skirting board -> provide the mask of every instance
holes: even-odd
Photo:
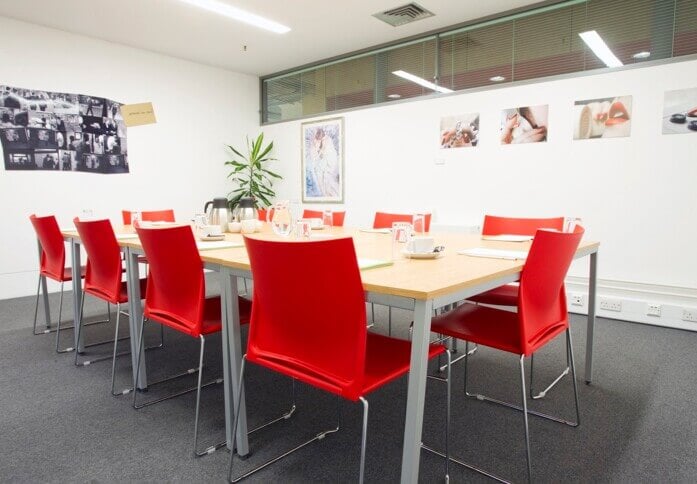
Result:
[[[697,288],[687,288],[607,280],[599,279],[597,283],[596,304],[596,315],[600,317],[693,331],[697,331],[697,321],[688,321],[683,319],[685,310],[697,316]],[[587,314],[588,308],[588,278],[569,276],[566,281],[568,312],[579,314]],[[619,302],[619,311],[601,308],[605,301],[608,307],[617,307]],[[661,315],[649,315],[651,308],[655,314],[656,308]],[[574,300],[580,296],[580,305]]]

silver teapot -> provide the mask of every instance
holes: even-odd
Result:
[[[226,232],[228,228],[228,223],[231,218],[231,213],[229,207],[227,198],[222,197],[218,197],[205,203],[204,210],[207,216],[209,225],[217,225],[221,227],[222,232]]]

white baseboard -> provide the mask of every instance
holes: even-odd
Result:
[[[697,315],[697,288],[686,288],[599,279],[597,283],[596,304],[596,315],[601,317],[687,330],[697,331],[697,322],[683,320],[683,311],[687,310]],[[588,308],[588,278],[569,276],[566,281],[568,309],[570,313],[587,314]],[[601,308],[601,303],[605,300],[621,303],[621,311],[614,311]],[[660,316],[648,314],[649,305],[660,305]],[[581,296],[582,304],[577,306],[573,304],[573,296]]]

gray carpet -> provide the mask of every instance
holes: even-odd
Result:
[[[54,335],[31,336],[33,297],[0,301],[0,480],[11,482],[169,481],[225,481],[229,456],[225,450],[199,459],[192,458],[194,393],[137,411],[130,406],[131,398],[109,396],[110,361],[79,368],[72,366],[73,354],[58,355],[53,351]],[[585,318],[575,316],[572,323],[581,403],[581,426],[577,429],[530,417],[534,480],[540,482],[694,482],[697,474],[697,385],[694,374],[697,363],[697,333],[599,319],[596,328],[595,377],[593,385],[583,385]],[[454,374],[452,453],[456,456],[512,480],[525,481],[525,456],[521,413],[462,398],[462,364],[457,364]],[[316,482],[357,480],[361,418],[361,404],[340,402],[342,430],[255,475],[249,481]],[[406,392],[406,377],[371,395],[366,474],[367,482],[398,482]],[[252,456],[238,465],[239,471],[334,425],[336,399],[306,386],[298,385],[298,410],[295,417],[250,436]],[[517,358],[482,348],[471,360],[471,388],[511,401],[519,400]],[[290,400],[290,381],[258,368],[251,368],[246,379],[250,428],[283,412]],[[198,342],[167,330],[164,349],[146,353],[150,379],[197,365]],[[225,436],[221,385],[203,391],[201,433],[204,445],[221,439]],[[430,379],[427,389],[424,441],[442,447],[445,385]],[[531,402],[531,407],[573,417],[571,384],[568,377],[542,401]],[[541,384],[553,378],[563,363],[563,339],[557,340],[536,358],[536,381]],[[442,482],[443,460],[425,452],[421,453],[421,482]],[[221,375],[220,335],[208,338],[205,379]],[[485,478],[463,468],[451,466],[451,481],[486,482]],[[88,327],[87,342],[111,337],[114,323]],[[195,382],[193,376],[174,385],[151,389],[142,398],[151,398]],[[128,357],[119,358],[118,375],[120,389],[127,385],[130,372]],[[408,312],[395,311],[395,331],[404,336],[410,317]],[[103,304],[88,300],[85,313],[92,319],[105,313]],[[386,313],[381,307],[376,331],[386,332]],[[157,341],[156,327],[147,330],[149,341]],[[109,352],[108,344],[90,353]],[[57,311],[57,297],[52,296],[52,307]],[[64,317],[72,318],[69,302]]]

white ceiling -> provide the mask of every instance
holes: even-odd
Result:
[[[0,15],[75,33],[249,74],[264,75],[478,18],[539,2],[539,0],[488,0],[481,2],[449,0],[415,0],[423,7],[433,12],[436,16],[398,27],[392,27],[374,18],[372,14],[406,4],[409,0],[221,0],[291,27],[291,32],[281,35],[267,32],[174,0],[0,0]]]

